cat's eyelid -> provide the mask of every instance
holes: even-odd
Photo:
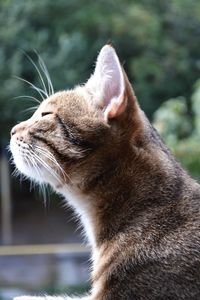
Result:
[[[43,117],[50,114],[53,114],[53,112],[47,112],[49,111],[45,112],[42,112],[41,115]]]

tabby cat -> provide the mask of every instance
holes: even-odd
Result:
[[[72,90],[62,91],[53,94],[43,101],[31,118],[17,125],[12,129],[10,146],[16,166],[21,173],[40,183],[49,183],[55,191],[63,196],[80,217],[92,249],[93,268],[91,276],[92,286],[90,294],[80,299],[89,300],[170,300],[182,299],[195,300],[200,299],[200,185],[184,171],[167,148],[140,108],[135,95],[113,47],[106,44],[101,50],[97,59],[95,71],[85,85],[76,87]],[[14,300],[48,300],[79,299],[66,296],[47,296],[41,297],[21,296]]]

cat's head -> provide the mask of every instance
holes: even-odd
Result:
[[[106,45],[101,50],[98,57],[95,70],[93,74],[85,85],[76,87],[72,90],[62,91],[55,93],[43,101],[31,118],[17,125],[12,129],[10,146],[16,166],[22,173],[34,180],[41,182],[46,182],[56,187],[65,183],[70,184],[76,182],[80,184],[89,173],[92,174],[98,173],[99,168],[107,164],[115,162],[122,154],[126,155],[126,151],[132,143],[137,147],[137,145],[141,146],[143,142],[144,122],[143,115],[139,107],[126,75],[121,66],[115,51],[112,46]]]

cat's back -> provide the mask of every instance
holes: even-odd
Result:
[[[118,235],[114,242],[110,242],[109,246],[113,255],[110,256],[110,263],[108,269],[108,285],[111,286],[117,281],[119,290],[116,294],[121,293],[122,299],[135,300],[163,300],[169,299],[174,300],[179,299],[196,300],[200,299],[200,185],[188,177],[182,188],[182,196],[177,202],[167,205],[156,211],[156,215],[153,215],[155,211],[149,214],[149,220],[147,215],[143,218],[135,220],[131,226],[126,230]],[[116,296],[112,295],[110,299],[114,300]],[[176,208],[178,213],[172,210]]]

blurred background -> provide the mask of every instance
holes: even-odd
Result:
[[[0,161],[0,300],[11,299],[13,295],[28,293],[32,294],[40,292],[52,293],[67,292],[83,292],[89,288],[89,250],[82,245],[83,240],[72,213],[69,209],[64,208],[62,200],[57,198],[51,191],[47,191],[47,195],[42,195],[28,183],[12,176],[13,166],[9,163],[10,155],[7,149],[10,130],[14,124],[29,117],[32,113],[31,108],[35,105],[32,98],[27,97],[41,98],[38,92],[31,89],[31,85],[16,78],[20,77],[42,88],[38,73],[31,60],[41,69],[42,65],[37,53],[41,56],[47,66],[55,91],[70,88],[77,84],[86,82],[94,67],[94,63],[98,52],[105,43],[112,42],[116,49],[133,86],[142,108],[158,130],[167,144],[192,176],[198,180],[200,176],[200,20],[200,0],[125,0],[121,1],[117,0],[42,0],[0,0]]]

